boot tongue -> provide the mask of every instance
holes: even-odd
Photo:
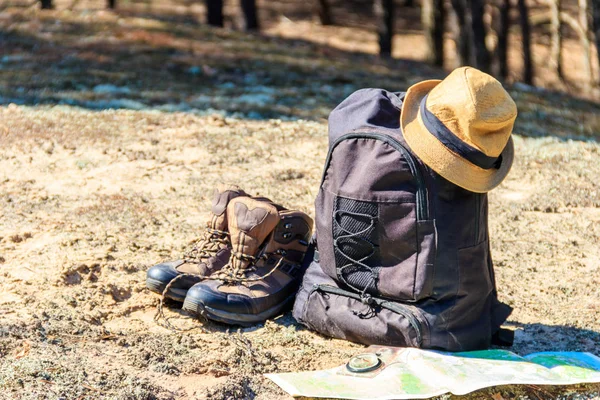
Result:
[[[241,196],[248,196],[243,190],[236,186],[232,185],[219,185],[215,190],[211,210],[213,214],[209,223],[209,227],[216,230],[227,231],[227,207],[230,201],[235,198]]]
[[[230,201],[227,210],[227,214],[231,243],[234,257],[232,257],[232,267],[236,270],[244,269],[249,265],[251,261],[238,257],[242,255],[256,257],[261,246],[276,227],[280,219],[277,209],[272,203],[246,197],[239,197]]]

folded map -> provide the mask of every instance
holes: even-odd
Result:
[[[371,346],[364,353],[351,359],[348,364],[328,370],[293,373],[267,374],[266,376],[291,395],[296,396],[362,400],[413,399],[429,398],[450,392],[456,395],[463,395],[483,388],[500,385],[517,384],[556,385],[586,383],[600,383],[600,358],[590,353],[566,352],[543,352],[520,356],[512,352],[503,350],[491,350],[456,353],[452,353],[406,348]]]

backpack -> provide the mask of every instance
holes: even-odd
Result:
[[[400,116],[404,94],[378,89],[363,89],[352,94],[331,112],[329,119],[329,149],[315,206],[315,251],[294,304],[293,316],[302,324],[327,336],[344,339],[359,343],[463,351],[488,348],[492,344],[512,344],[511,332],[499,329],[513,309],[498,301],[488,235],[488,195],[470,192],[446,180],[424,164],[413,154],[404,139],[400,126]]]

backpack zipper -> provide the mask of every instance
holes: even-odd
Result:
[[[324,172],[323,173],[320,186],[322,186],[330,163],[333,151],[338,144],[343,141],[349,139],[373,139],[381,141],[388,144],[401,153],[402,153],[408,164],[411,172],[415,179],[417,185],[416,200],[416,212],[418,221],[429,220],[429,215],[427,193],[423,177],[421,171],[412,155],[400,142],[388,135],[374,132],[357,131],[340,136],[331,146],[326,159]]]
[[[416,333],[417,345],[421,348],[422,342],[422,325],[409,308],[399,303],[389,301],[373,297],[372,298],[374,303],[379,306],[401,315],[406,318],[410,325],[412,326]],[[315,284],[313,287],[313,291],[320,291],[351,298],[360,301],[362,301],[359,294],[348,291],[326,284]]]

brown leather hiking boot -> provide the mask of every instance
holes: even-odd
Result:
[[[266,199],[262,200],[238,197],[229,203],[227,211],[232,250],[230,261],[223,269],[189,289],[182,308],[196,314],[220,322],[247,326],[263,321],[278,314],[292,305],[304,272],[302,262],[307,249],[312,230],[313,222],[309,216],[299,211],[286,210],[275,205]]]
[[[182,259],[160,263],[151,267],[147,272],[146,285],[151,291],[162,294],[169,283],[173,281],[165,295],[167,297],[177,301],[183,302],[189,288],[203,279],[226,265],[230,257],[230,246],[227,219],[227,206],[232,199],[242,196],[248,196],[244,191],[235,186],[226,186],[222,185],[215,190],[211,211],[212,215],[203,234],[193,247],[184,254]]]

